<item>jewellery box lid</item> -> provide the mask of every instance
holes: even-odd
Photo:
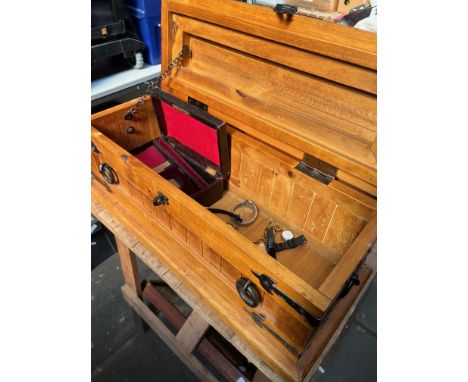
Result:
[[[191,98],[207,106],[209,112],[241,130],[293,155],[300,161],[310,156],[334,168],[337,178],[364,189],[366,185],[375,190],[377,178],[376,104],[377,63],[376,34],[299,15],[278,15],[270,8],[232,1],[202,0],[162,0],[162,68],[166,67],[186,44],[190,53],[162,84],[164,89],[184,100]]]
[[[168,137],[172,137],[189,149],[195,152],[206,159],[220,171],[224,178],[228,177],[230,169],[228,152],[226,127],[224,122],[199,108],[181,100],[168,93],[160,89],[156,88],[151,94],[153,105],[158,119],[159,127],[163,136]]]

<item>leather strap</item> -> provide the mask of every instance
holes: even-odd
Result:
[[[233,212],[217,208],[208,208],[209,211],[216,214],[222,214],[227,215],[233,218],[237,223],[242,224],[243,220],[240,215],[233,213]]]
[[[307,241],[303,234],[301,235],[289,240],[285,241],[281,243],[276,243],[274,237],[274,231],[272,227],[266,227],[265,232],[266,245],[267,253],[274,258],[276,258],[276,253],[287,249],[291,249],[303,244]]]
[[[281,243],[276,243],[276,250],[277,252],[285,250],[294,248],[306,242],[306,239],[303,234],[292,239],[285,241]]]

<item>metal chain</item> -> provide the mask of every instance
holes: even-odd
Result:
[[[155,88],[159,88],[161,81],[168,77],[173,68],[181,65],[183,56],[189,52],[189,48],[185,45],[184,45],[181,50],[175,58],[171,61],[167,67],[158,77],[151,81],[149,83],[145,92],[138,100],[136,104],[129,109],[124,118],[126,120],[132,120],[135,113],[145,102],[145,97],[149,95]]]

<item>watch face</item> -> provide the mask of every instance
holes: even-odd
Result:
[[[287,230],[282,232],[282,237],[285,241],[293,239],[293,237],[294,237],[292,232]]]

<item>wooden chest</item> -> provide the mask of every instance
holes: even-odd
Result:
[[[353,285],[353,276],[376,238],[376,38],[374,34],[295,15],[291,17],[277,15],[269,9],[232,1],[164,0],[162,9],[163,69],[185,44],[191,53],[161,86],[180,99],[203,106],[214,116],[226,122],[228,127],[230,171],[222,198],[212,206],[229,210],[239,201],[250,198],[259,206],[259,215],[253,224],[233,229],[224,218],[213,214],[129,153],[161,135],[151,99],[147,99],[131,121],[124,118],[135,100],[92,115],[92,150],[93,198],[105,191],[104,204],[130,222],[139,240],[162,253],[161,261],[182,279],[247,343],[285,380],[301,380],[311,366],[305,361],[309,343],[345,289]],[[307,237],[307,244],[278,253],[275,260],[253,242],[264,236],[264,230],[270,221],[276,221],[282,228]],[[253,292],[258,292],[257,304],[251,307],[240,298],[236,285],[240,279],[248,280]],[[105,163],[116,180],[108,184],[99,171]],[[156,206],[152,203],[159,194],[168,202]]]

